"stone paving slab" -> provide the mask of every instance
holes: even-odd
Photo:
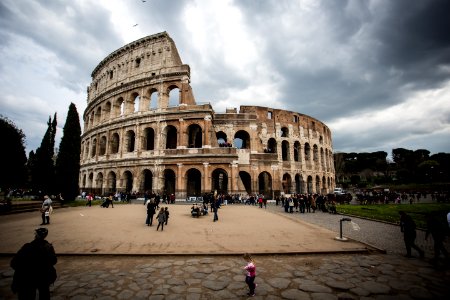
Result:
[[[114,208],[86,207],[74,207],[55,210],[52,216],[47,240],[53,244],[57,254],[119,254],[123,255],[142,254],[231,254],[248,252],[257,253],[327,253],[367,251],[368,247],[364,244],[352,240],[345,242],[335,240],[339,233],[305,222],[300,219],[294,219],[253,206],[235,205],[223,206],[219,211],[219,221],[214,223],[212,214],[198,218],[190,217],[190,205],[168,205],[170,213],[168,225],[164,227],[164,231],[156,231],[156,220],[151,227],[145,225],[146,210],[143,204],[116,204]],[[0,253],[14,254],[24,243],[33,240],[33,229],[40,226],[40,213],[36,211],[17,215],[0,216],[0,230]]]

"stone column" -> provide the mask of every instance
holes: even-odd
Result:
[[[201,193],[203,194],[208,191],[207,188],[210,187],[211,187],[211,177],[209,173],[209,163],[205,162],[203,164],[204,168],[202,182],[202,189]]]
[[[211,148],[211,115],[210,117],[209,115],[204,117],[204,130],[203,148]]]
[[[183,178],[182,174],[183,168],[183,164],[181,163],[177,163],[177,165],[178,169],[176,175],[175,173],[176,179],[175,179],[176,181],[175,192],[180,191],[178,192],[179,196],[179,197],[184,198],[186,197],[186,191],[183,187]]]
[[[231,172],[230,179],[231,177],[230,184],[230,193],[237,193],[238,191],[238,186],[237,182],[239,174],[238,173],[238,163],[232,163],[230,164],[231,168]]]

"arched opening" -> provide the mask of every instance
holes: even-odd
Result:
[[[289,131],[287,127],[282,127],[281,130],[281,137],[287,138],[289,135]]]
[[[164,192],[168,194],[168,195],[175,194],[175,184],[176,178],[175,173],[174,171],[170,169],[166,169],[165,171],[164,169]]]
[[[99,150],[99,155],[101,155],[101,156],[106,154],[106,147],[107,143],[106,136],[102,136],[100,139]]]
[[[289,142],[285,140],[286,141],[282,141],[282,160],[285,161],[289,161],[290,159],[289,146]]]
[[[323,148],[320,148],[320,160],[322,169],[325,169],[325,163],[324,152]]]
[[[175,87],[171,87],[171,89],[169,93],[169,104],[168,102],[169,107],[176,106],[178,106],[180,103],[180,91],[178,87],[174,86]]]
[[[82,187],[85,188],[86,188],[86,174],[84,174],[82,178]]]
[[[215,191],[216,189],[218,193],[228,194],[228,176],[226,171],[222,169],[218,168],[220,169],[215,169],[212,173],[212,184],[211,191]]]
[[[91,190],[93,187],[93,173],[90,173],[88,177],[87,187]]]
[[[283,176],[282,180],[282,184],[283,192],[286,194],[291,194],[292,192],[292,181],[291,176],[287,173],[286,172]]]
[[[107,180],[107,185],[108,193],[115,193],[116,189],[116,181],[117,183],[116,175],[113,171],[109,172]]]
[[[154,150],[154,141],[155,137],[154,130],[153,128],[146,128],[144,134],[144,141],[143,149],[148,150]]]
[[[133,176],[131,172],[129,171],[125,171],[123,174],[123,184],[126,193],[131,193],[133,188]]]
[[[114,111],[114,115],[115,117],[122,116],[124,113],[124,99],[121,97],[115,101],[113,109]]]
[[[243,187],[244,185],[245,190],[249,196],[252,192],[251,187],[251,178],[250,174],[244,171],[240,171],[239,173],[239,177],[241,180]]]
[[[192,168],[187,171],[186,176],[187,180],[186,181],[186,185],[187,197],[197,197],[201,196],[201,180],[202,176],[200,171],[196,169]]]
[[[135,134],[133,130],[128,130],[126,134],[126,146],[127,152],[133,152],[135,149]]]
[[[85,148],[85,152],[84,155],[87,160],[89,158],[90,144],[89,142],[86,142]]]
[[[156,89],[152,89],[150,92],[150,109],[157,109],[158,107],[158,91]]]
[[[95,157],[97,149],[97,139],[93,139],[92,144],[91,156],[92,158]]]
[[[103,195],[103,173],[99,172],[97,175],[95,182],[95,194]]]
[[[93,111],[90,116],[91,129],[94,125],[96,123],[94,122],[95,120],[95,115],[94,111]]]
[[[313,160],[316,165],[318,165],[319,160],[318,155],[318,149],[317,145],[314,145],[313,148]]]
[[[301,175],[297,174],[296,173],[295,180],[295,189],[296,193],[301,194],[305,193],[304,192],[303,188],[304,186],[303,177]]]
[[[168,125],[165,129],[166,140],[166,144],[165,148],[168,149],[176,149],[177,147],[177,130],[174,126],[170,125]]]
[[[270,153],[277,153],[277,143],[275,139],[274,138],[270,138],[268,141],[267,152]]]
[[[296,141],[295,143],[294,141],[294,161],[299,162],[300,160],[300,153],[301,149],[300,142]]]
[[[216,133],[216,136],[219,147],[224,147],[228,146],[227,135],[222,131],[220,131]]]
[[[197,124],[193,124],[188,127],[188,148],[202,148],[202,128]]]
[[[141,191],[144,192],[152,192],[153,188],[153,175],[151,171],[147,169],[146,168],[143,172],[143,174],[142,178],[143,178],[141,186]]]
[[[108,120],[109,119],[111,115],[110,116],[111,112],[111,102],[107,101],[109,102],[106,102],[105,107],[104,105],[103,118],[104,120]]]
[[[307,181],[307,193],[309,194],[313,194],[313,181],[312,176],[308,176]]]
[[[321,181],[319,176],[316,176],[315,189],[315,193],[320,193],[321,191],[320,189],[321,185]]]
[[[137,94],[132,95],[134,96],[133,101],[134,112],[138,112],[140,107],[140,96]]]
[[[322,179],[322,188],[320,192],[320,193],[325,194],[326,194],[327,188],[327,184],[325,176],[323,176]]]
[[[311,158],[311,151],[309,143],[305,143],[304,152],[305,152],[304,156],[305,154],[305,160],[306,162],[310,162]]]
[[[272,180],[271,175],[267,172],[263,171],[265,172],[260,173],[258,177],[258,187],[259,187],[258,191],[260,194],[264,194],[266,196],[272,197]]]
[[[240,130],[235,134],[234,139],[234,146],[239,149],[250,149],[250,136],[247,132],[243,130]]]
[[[110,152],[113,154],[115,154],[119,152],[119,135],[118,133],[114,133],[111,138],[110,145]]]
[[[102,111],[101,112],[101,107],[98,107],[95,114],[95,123],[98,123],[96,124],[100,123],[101,119]]]

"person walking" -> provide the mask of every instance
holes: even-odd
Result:
[[[449,255],[447,251],[444,246],[444,242],[445,238],[448,233],[449,229],[445,221],[445,217],[440,218],[440,216],[436,214],[437,215],[428,214],[426,217],[427,225],[427,229],[425,237],[426,241],[431,233],[434,241],[434,257],[431,262],[437,267],[438,260],[441,252],[445,257],[447,261],[449,259]]]
[[[415,243],[416,235],[416,225],[412,218],[403,211],[399,211],[400,217],[400,228],[404,235],[404,240],[407,252],[406,256],[408,257],[412,257],[411,252],[411,248],[413,248],[417,251],[418,251],[421,258],[424,258],[424,251],[418,247]]]
[[[168,225],[169,213],[168,207],[165,207],[164,211],[165,213],[165,225]]]
[[[147,215],[146,222],[147,226],[152,226],[153,218],[156,212],[156,206],[153,199],[152,199],[148,201],[147,206]]]
[[[52,209],[51,204],[52,206],[52,201],[47,194],[46,196],[45,194],[43,203],[41,207],[41,213],[42,223],[39,225],[43,225],[50,224],[50,213]]]
[[[160,225],[163,232],[163,229],[165,221],[165,211],[163,207],[162,206],[156,218],[158,221],[158,222],[157,230],[158,232]]]
[[[248,291],[247,296],[255,296],[255,291],[256,285],[254,281],[255,281],[256,275],[256,266],[250,254],[249,253],[245,253],[243,257],[245,261],[246,259],[247,264],[243,269],[247,271],[245,281],[249,288],[249,293]]]
[[[55,282],[57,275],[54,265],[57,263],[57,258],[52,244],[45,240],[49,231],[45,228],[39,228],[35,230],[35,238],[32,242],[24,244],[12,259],[10,263],[11,268],[14,269],[13,281],[11,287],[13,293],[18,293],[18,299],[35,299],[36,295],[36,290],[38,290],[40,300],[45,300],[50,299],[50,295],[49,286]]]

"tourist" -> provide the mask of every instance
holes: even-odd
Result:
[[[255,281],[256,273],[256,266],[250,254],[249,253],[245,253],[243,257],[245,261],[246,259],[247,264],[243,269],[247,271],[245,281],[249,288],[249,292],[246,294],[249,296],[255,296],[255,291],[256,285],[254,281]]]
[[[52,208],[52,201],[47,194],[44,197],[44,201],[41,207],[41,213],[42,223],[39,225],[43,225],[50,224],[50,215]]]
[[[163,229],[165,221],[165,211],[163,207],[162,206],[156,218],[158,221],[158,222],[157,230],[158,232],[160,225],[163,232]]]
[[[147,226],[152,226],[153,218],[156,212],[156,207],[153,199],[150,199],[147,204],[147,215],[146,222]]]
[[[53,246],[47,241],[45,239],[48,234],[48,230],[45,228],[39,228],[35,230],[35,238],[32,242],[24,244],[22,247],[12,259],[10,264],[11,268],[15,270],[11,287],[12,291],[18,294],[18,299],[35,299],[37,289],[39,293],[39,299],[50,299],[50,295],[49,286],[55,282],[57,275],[54,266],[57,262],[57,258]]]
[[[415,243],[416,235],[416,225],[412,218],[403,211],[399,211],[400,217],[400,228],[402,233],[403,231],[404,235],[404,240],[407,252],[406,256],[408,257],[412,257],[411,252],[411,248],[413,248],[418,251],[421,258],[425,257],[424,256],[424,251],[418,247]]]
[[[113,198],[112,194],[110,194],[108,200],[108,206],[107,206],[108,208],[110,203],[113,209],[114,208],[113,203]]]
[[[165,207],[164,211],[165,213],[165,225],[168,225],[169,214],[168,207]]]
[[[432,261],[436,266],[441,252],[445,257],[448,261],[449,256],[447,251],[444,246],[444,241],[449,229],[446,222],[444,218],[441,219],[438,215],[427,214],[426,218],[427,222],[427,229],[425,237],[426,241],[430,233],[433,237],[434,243],[434,257]]]
[[[214,215],[213,222],[218,221],[218,214],[219,202],[217,198],[217,190],[215,190],[213,200],[212,206],[213,206]]]

